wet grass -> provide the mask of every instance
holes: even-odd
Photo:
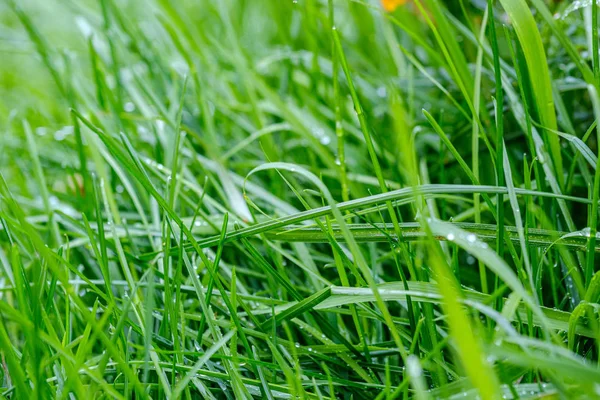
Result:
[[[595,398],[600,383],[598,238],[600,112],[597,10],[588,2],[415,0],[386,13],[379,3],[347,0],[150,2],[50,2],[8,0],[0,5],[0,148],[0,355],[0,397],[5,398],[357,398]]]

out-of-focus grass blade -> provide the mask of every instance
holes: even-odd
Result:
[[[32,394],[31,390],[27,384],[28,380],[22,367],[19,359],[13,348],[11,340],[7,332],[3,320],[0,324],[0,343],[2,347],[2,353],[7,367],[7,371],[10,375],[18,396],[22,398],[31,398]]]
[[[513,25],[522,48],[527,65],[536,108],[541,122],[547,128],[557,131],[557,125],[550,77],[547,66],[548,66],[545,50],[535,21],[527,2],[523,0],[500,0]],[[548,144],[560,186],[563,186],[563,165],[560,144],[556,136],[545,134],[545,138]]]
[[[547,4],[542,0],[531,0],[531,2],[544,20],[547,25],[569,55],[571,59],[579,69],[587,83],[596,85],[593,72],[589,66],[584,60],[577,49],[572,40],[566,33],[565,29],[560,29],[560,23],[556,21],[555,17],[550,11]],[[587,6],[591,4],[591,0],[580,0],[572,2],[572,5],[563,11],[563,19],[569,12],[567,11],[573,7],[571,6],[583,6],[583,4],[588,3]]]

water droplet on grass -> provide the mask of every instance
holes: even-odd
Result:
[[[124,110],[127,112],[133,112],[135,110],[135,106],[134,103],[130,102],[127,102],[124,106]]]

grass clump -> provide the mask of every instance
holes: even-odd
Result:
[[[594,398],[600,396],[598,234],[600,113],[597,9],[589,1],[576,4],[538,0],[385,1],[309,0],[288,1],[116,2],[109,0],[73,2],[6,1],[0,5],[2,48],[0,118],[2,152],[0,186],[0,397],[13,399],[80,398],[378,398]]]

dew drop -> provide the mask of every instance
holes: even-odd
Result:
[[[127,102],[124,106],[124,110],[127,112],[133,112],[135,110],[135,106],[134,103],[130,102]]]
[[[325,135],[320,138],[320,143],[324,145],[328,145],[331,141],[331,138],[329,136]]]

